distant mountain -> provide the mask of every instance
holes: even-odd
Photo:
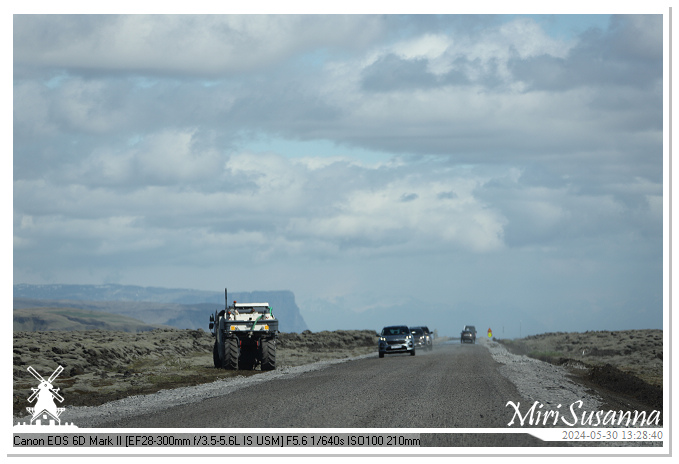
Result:
[[[174,289],[158,287],[146,287],[127,285],[110,284],[98,285],[76,285],[54,284],[42,285],[18,284],[13,286],[14,298],[48,299],[59,300],[113,301],[172,303],[184,304],[201,303],[224,303],[224,293],[219,291],[214,292],[186,289]]]
[[[155,329],[159,327],[146,324],[140,320],[114,314],[70,308],[28,308],[13,310],[13,331],[62,331],[85,330],[112,330],[128,332],[143,332]]]
[[[151,325],[166,325],[178,328],[203,329],[208,331],[209,315],[224,307],[224,292],[214,292],[185,289],[169,289],[157,287],[143,287],[112,284],[102,285],[39,285],[19,284],[14,286],[14,309],[42,307],[66,307],[111,313],[135,318]],[[296,303],[294,294],[290,291],[228,292],[229,301],[252,302],[267,302],[272,306],[274,314],[280,321],[280,331],[285,332],[301,332],[308,329]]]

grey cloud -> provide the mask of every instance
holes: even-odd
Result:
[[[656,83],[662,76],[662,15],[651,16],[623,16],[615,17],[607,31],[594,29],[582,34],[578,43],[568,54],[566,58],[545,55],[523,59],[515,58],[509,62],[508,66],[516,78],[527,83],[530,90],[555,90],[562,91],[583,86],[620,86],[647,87]]]
[[[458,198],[457,194],[455,192],[451,191],[449,192],[443,192],[438,194],[437,197],[438,198],[442,200],[449,199],[453,199]]]
[[[475,195],[492,205],[508,219],[505,229],[505,239],[508,247],[518,247],[542,245],[560,246],[572,240],[595,240],[601,237],[626,236],[632,229],[644,241],[662,235],[662,214],[659,205],[649,202],[649,196],[659,200],[662,194],[662,185],[640,180],[635,181],[627,177],[621,177],[617,180],[628,179],[626,184],[617,184],[613,178],[606,184],[593,189],[587,187],[589,181],[560,175],[550,169],[537,166],[529,166],[516,178],[498,176],[476,189]]]
[[[494,88],[505,83],[498,75],[496,60],[489,60],[486,66],[490,68],[472,81],[468,75],[469,69],[476,69],[480,67],[478,59],[470,60],[465,57],[454,57],[450,71],[437,75],[428,70],[429,60],[422,58],[407,59],[399,57],[393,54],[389,54],[379,59],[363,70],[362,75],[362,89],[368,92],[393,92],[423,89],[423,90],[453,86],[468,86],[474,84],[489,88]]]
[[[427,71],[427,60],[421,59],[405,60],[391,54],[381,58],[376,62],[372,64],[363,71],[362,85],[365,90],[372,91],[388,92],[393,91],[412,90],[430,87],[436,84],[436,77]]]

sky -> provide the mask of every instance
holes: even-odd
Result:
[[[663,60],[667,6],[662,5],[638,15],[162,15],[17,15],[13,16],[13,283],[120,284],[221,291],[291,290],[311,331],[380,327],[392,324],[426,325],[444,335],[456,336],[466,323],[503,338],[558,331],[615,330],[663,327],[664,235],[667,188]]]

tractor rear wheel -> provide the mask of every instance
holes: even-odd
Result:
[[[222,362],[222,366],[224,369],[235,370],[238,368],[239,351],[238,342],[237,338],[227,338],[224,342],[224,358]]]
[[[275,370],[276,368],[276,341],[274,338],[262,340],[261,349],[261,367],[262,371]]]

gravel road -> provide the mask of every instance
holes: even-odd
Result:
[[[274,381],[262,382],[231,391],[227,396],[212,398],[195,403],[166,408],[155,413],[103,422],[102,427],[185,427],[197,428],[218,427],[278,427],[288,428],[321,427],[341,428],[388,427],[420,428],[431,427],[504,427],[511,418],[511,411],[504,406],[507,400],[522,400],[513,384],[497,372],[497,367],[488,350],[479,345],[444,345],[433,352],[420,351],[416,356],[402,355],[391,355],[382,359],[372,356],[295,375],[282,376]],[[225,386],[224,394],[232,389]]]
[[[245,377],[241,376],[198,386],[162,391],[155,394],[127,398],[95,407],[70,407],[63,414],[61,420],[74,423],[80,427],[111,428],[342,428],[505,428],[513,415],[512,408],[506,406],[507,401],[527,403],[534,401],[565,401],[586,398],[596,405],[596,400],[567,379],[560,368],[508,353],[501,345],[483,340],[477,345],[443,344],[431,352],[419,351],[416,356],[390,355],[381,360],[374,354],[347,359],[322,362]],[[422,443],[431,446],[546,446],[531,435],[474,434],[466,435],[427,434]]]

